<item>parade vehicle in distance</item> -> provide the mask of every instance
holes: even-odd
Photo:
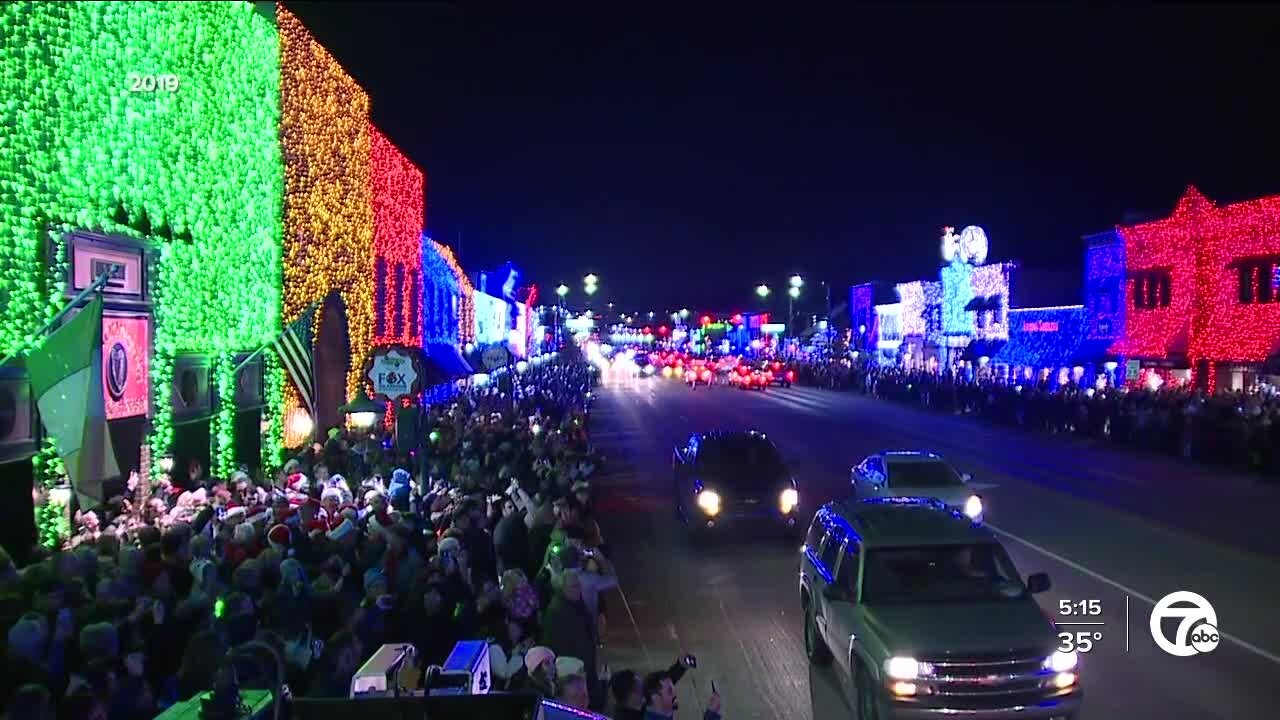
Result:
[[[783,387],[791,387],[797,377],[794,368],[778,360],[762,363],[760,370],[766,374],[769,384],[777,385]]]
[[[823,505],[814,516],[801,550],[799,585],[806,654],[816,664],[835,662],[851,681],[859,720],[917,720],[928,718],[1078,720],[1083,694],[1079,684],[1077,651],[1061,646],[1057,629],[1033,596],[1051,588],[1048,575],[1034,572],[1024,582],[1009,556],[990,530],[936,499],[876,498]]]
[[[714,375],[711,367],[707,365],[705,361],[701,359],[695,359],[685,368],[683,379],[690,387],[695,389],[699,384],[709,386],[714,382]]]
[[[694,531],[706,531],[730,524],[750,524],[765,522],[784,529],[796,529],[799,504],[798,485],[774,444],[762,433],[754,431],[722,432],[694,433],[673,450],[673,482],[675,509],[678,517]]]
[[[940,500],[952,508],[960,511],[975,521],[982,522],[984,515],[984,504],[981,496],[975,493],[970,485],[973,477],[966,473],[960,473],[938,454],[922,451],[892,451],[871,455],[852,468],[850,473],[854,496],[859,499],[897,497],[932,498]]]
[[[740,389],[749,390],[764,390],[768,388],[771,382],[771,378],[766,372],[745,364],[740,364],[730,376],[730,382]]]

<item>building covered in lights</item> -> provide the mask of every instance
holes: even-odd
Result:
[[[1111,345],[1111,352],[1126,357],[1131,376],[1139,374],[1153,387],[1168,382],[1189,383],[1211,392],[1218,388],[1241,389],[1280,374],[1280,211],[1280,195],[1220,206],[1192,187],[1188,188],[1168,218],[1118,228],[1124,244],[1124,333]]]
[[[435,388],[472,373],[475,369],[462,357],[468,347],[474,349],[475,331],[474,288],[469,278],[459,265],[451,249],[422,234],[421,251],[423,286],[423,298],[420,322],[423,327],[422,341],[425,358],[426,384],[428,388]]]
[[[457,348],[476,341],[479,322],[472,284],[447,247],[423,238],[425,174],[370,121],[370,97],[290,11],[273,3],[12,3],[0,5],[0,144],[0,356],[10,359],[0,373],[0,405],[17,409],[0,415],[0,458],[6,477],[31,477],[39,489],[60,483],[56,449],[42,432],[20,356],[41,342],[41,331],[70,298],[105,273],[103,343],[106,413],[120,469],[154,477],[171,467],[180,482],[193,462],[215,477],[276,466],[285,447],[296,447],[348,420],[340,408],[366,386],[367,364],[377,348],[407,347],[429,364],[435,359],[445,381],[470,373]],[[313,310],[315,388],[306,402],[267,345],[284,327]],[[533,287],[492,288],[502,309],[493,329],[520,354],[527,352]],[[154,77],[120,72],[133,67],[165,71]]]
[[[855,344],[862,335],[861,346],[873,352],[881,364],[931,370],[972,366],[982,357],[993,356],[1009,335],[1008,315],[1018,264],[1011,262],[987,263],[988,243],[985,231],[977,226],[968,226],[957,235],[951,227],[944,228],[941,247],[943,263],[937,280],[920,280],[894,285],[895,298],[887,297],[872,283],[852,286],[850,296],[850,310],[855,320]]]
[[[239,464],[255,467],[274,460],[282,374],[272,358],[250,355],[280,331],[284,308],[282,251],[285,174],[280,138],[281,56],[274,18],[249,3],[129,3],[79,4],[15,2],[0,7],[0,138],[0,356],[19,356],[40,342],[40,330],[71,297],[106,272],[103,338],[105,404],[118,465],[125,474],[173,465],[180,479],[192,460],[225,477]],[[0,394],[17,412],[0,425],[5,478],[32,476],[40,488],[56,484],[56,448],[42,435],[20,362],[7,363]],[[156,77],[124,72],[132,68],[163,70]]]

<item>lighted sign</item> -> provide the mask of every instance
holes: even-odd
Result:
[[[103,382],[106,410],[106,416],[108,420],[146,415],[149,408],[149,387],[148,366],[151,354],[150,339],[150,318],[146,316],[124,315],[120,316],[104,315],[102,352],[103,362]]]
[[[508,339],[509,324],[509,306],[504,300],[476,290],[473,295],[475,318],[475,342],[482,344],[488,344],[504,342]]]
[[[1022,332],[1057,332],[1059,329],[1059,323],[1050,321],[1032,321],[1023,323]]]
[[[375,351],[367,376],[373,386],[374,394],[381,399],[393,401],[405,396],[414,394],[418,375],[413,355],[398,349],[393,349]]]
[[[971,225],[964,228],[959,235],[955,235],[953,227],[944,227],[941,248],[943,260],[948,263],[957,262],[973,265],[980,265],[984,263],[987,257],[989,246],[988,238],[984,230],[978,226]]]
[[[781,323],[763,323],[760,328],[761,332],[768,334],[782,334],[786,332],[786,325]]]

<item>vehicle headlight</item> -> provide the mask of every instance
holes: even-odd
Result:
[[[972,519],[977,519],[983,514],[983,504],[981,498],[977,495],[970,495],[965,502],[963,510],[964,514]]]
[[[1043,662],[1043,667],[1056,673],[1064,673],[1074,670],[1078,664],[1078,654],[1075,650],[1068,652],[1057,651]]]
[[[715,515],[719,513],[721,508],[721,501],[720,497],[716,492],[709,490],[704,490],[697,495],[697,506],[708,515]]]
[[[899,656],[894,656],[885,661],[884,667],[887,676],[892,679],[905,681],[917,679],[920,675],[920,663],[914,658]]]
[[[783,514],[788,514],[792,512],[798,504],[798,491],[793,488],[788,488],[782,491],[779,500],[780,509]]]

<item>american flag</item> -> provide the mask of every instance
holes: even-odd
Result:
[[[272,347],[280,358],[284,367],[310,413],[315,417],[314,394],[313,349],[313,335],[312,330],[315,314],[319,306],[317,301],[309,307],[297,318],[285,327],[283,331],[272,343]]]

